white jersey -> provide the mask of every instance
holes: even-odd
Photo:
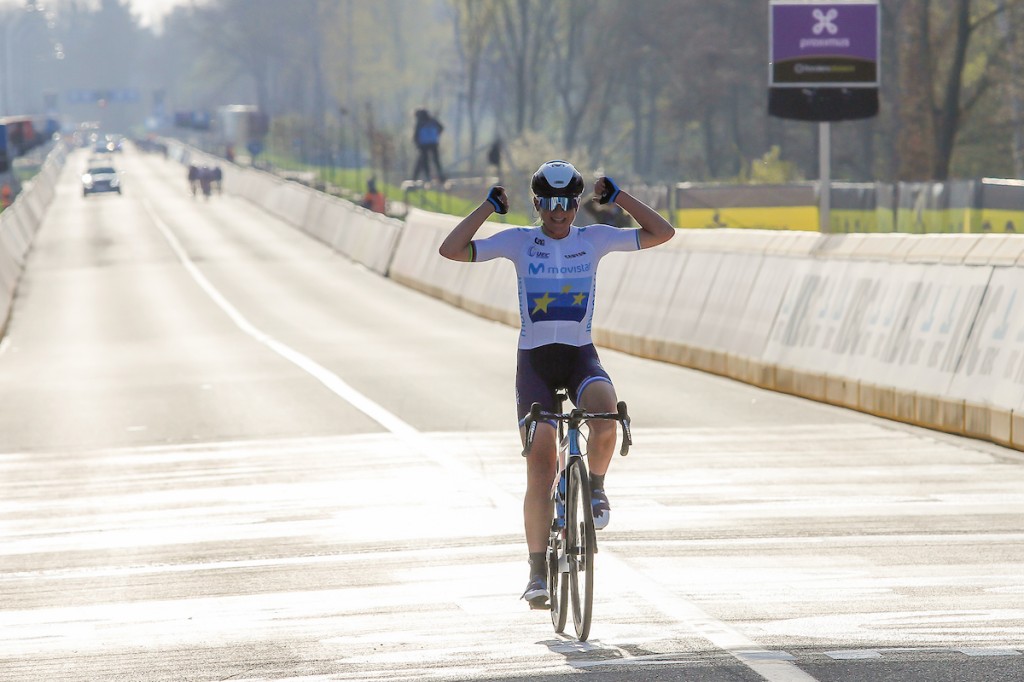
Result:
[[[546,235],[540,227],[526,227],[504,230],[490,237],[472,242],[473,262],[479,262],[504,257],[512,261],[517,273],[521,323],[519,349],[530,349],[549,344],[583,346],[592,343],[591,333],[598,261],[609,252],[640,250],[639,229],[622,229],[600,224],[583,227],[571,226],[568,236],[561,239],[554,239]]]

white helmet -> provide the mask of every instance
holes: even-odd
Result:
[[[570,163],[560,160],[552,160],[541,165],[532,177],[531,187],[534,195],[540,197],[579,197],[584,192],[584,182],[582,176]]]

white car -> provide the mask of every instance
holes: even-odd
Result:
[[[115,168],[108,166],[96,166],[88,169],[82,177],[83,196],[88,196],[89,194],[101,192],[115,192],[121,195],[121,185],[119,175]]]

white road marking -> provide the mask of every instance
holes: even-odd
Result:
[[[886,654],[909,653],[922,653],[943,654],[958,653],[971,657],[991,657],[1022,656],[1021,652],[1013,649],[1003,648],[919,648],[909,647],[907,648],[865,649],[827,651],[823,654],[835,660],[862,660],[883,658]]]
[[[630,567],[607,551],[602,556],[602,564],[632,587],[654,607],[729,654],[770,682],[816,682],[814,678],[775,652],[764,649],[723,622],[711,617],[693,603],[666,590]],[[199,270],[169,228],[156,214],[147,200],[143,201],[146,210],[190,276],[210,298],[245,333],[309,374],[334,393],[354,406],[389,431],[405,439],[413,446],[423,450],[424,444],[415,428],[357,391],[328,369],[257,328],[242,315]],[[427,454],[434,460],[465,472],[473,478],[486,482],[480,476],[456,464],[438,448]],[[517,505],[508,494],[489,485],[496,499],[503,499]]]
[[[188,273],[213,302],[246,334],[294,364],[320,382],[331,391],[358,409],[392,433],[410,435],[418,433],[413,427],[354,389],[334,373],[287,345],[275,339],[256,327],[236,309],[202,273],[190,258],[168,226],[156,215],[148,201],[144,200],[145,209]]]
[[[110,566],[4,572],[4,580],[32,578],[45,578],[51,580],[77,580],[110,577],[126,578],[132,576],[234,570],[287,566],[307,568],[315,566],[359,563],[365,561],[365,557],[358,554],[337,554],[222,561],[211,561],[200,563],[160,564],[136,566]],[[515,547],[491,543],[484,545],[471,545],[463,547],[449,547],[425,549],[392,549],[388,551],[388,558],[396,560],[413,560],[425,562],[442,558],[462,558],[479,560],[483,557],[500,557],[519,550],[518,543]]]
[[[806,673],[790,661],[792,657],[784,652],[766,650],[729,625],[710,616],[694,603],[667,590],[629,566],[612,553],[601,552],[602,571],[607,570],[613,574],[613,579],[625,584],[664,614],[727,653],[770,682],[814,682],[815,678]]]
[[[879,658],[883,655],[878,651],[874,650],[841,650],[839,651],[831,651],[825,652],[825,655],[835,660],[859,660]]]
[[[987,534],[946,532],[929,534],[917,534],[839,535],[830,536],[822,535],[812,537],[786,536],[736,538],[697,538],[645,540],[618,539],[613,542],[617,546],[640,548],[690,547],[711,550],[720,550],[744,548],[762,545],[769,547],[794,547],[827,545],[831,547],[872,547],[890,545],[900,546],[913,545],[934,545],[938,540],[945,544],[1004,544],[1016,546],[1024,543],[1024,533],[997,533]]]
[[[968,656],[975,657],[1002,656],[1021,656],[1022,652],[1012,649],[990,648],[960,648],[955,650]]]

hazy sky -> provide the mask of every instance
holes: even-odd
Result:
[[[142,17],[142,24],[149,25],[159,22],[162,16],[171,10],[175,5],[186,4],[187,0],[129,0],[134,12]]]
[[[140,17],[144,25],[151,25],[155,23],[159,23],[160,19],[176,5],[187,4],[189,0],[128,0],[133,12]],[[11,7],[24,6],[25,0],[0,0],[0,6]],[[37,4],[45,6],[47,0],[37,0]]]

